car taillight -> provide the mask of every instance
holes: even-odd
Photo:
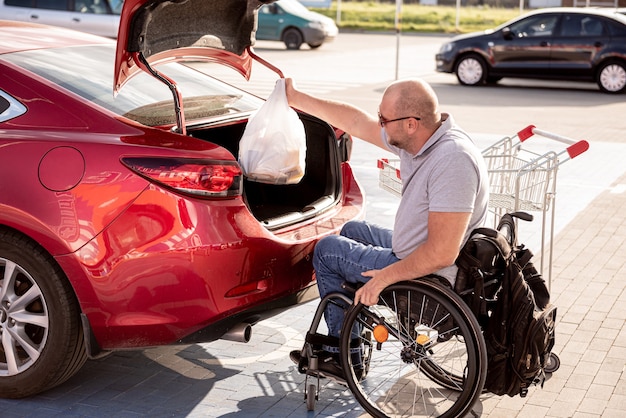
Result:
[[[240,166],[234,161],[203,160],[199,159],[170,158],[126,157],[121,159],[125,165],[140,175],[155,183],[173,190],[198,197],[213,198],[221,198],[237,196],[242,194],[242,182],[243,176]]]

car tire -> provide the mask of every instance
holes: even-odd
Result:
[[[49,254],[33,241],[14,231],[0,230],[0,325],[0,396],[6,398],[21,398],[39,393],[62,383],[75,374],[83,365],[87,359],[77,300],[69,283],[62,271]]]
[[[294,28],[289,28],[284,32],[283,36],[283,40],[288,50],[299,50],[304,41],[303,36],[299,30]]]
[[[601,91],[612,94],[618,94],[626,91],[626,63],[618,61],[610,61],[601,65],[598,71],[597,79],[597,83]]]
[[[314,44],[308,43],[308,46],[312,49],[316,49],[320,47],[323,43]]]
[[[460,58],[455,67],[455,73],[459,82],[463,85],[473,86],[483,84],[487,78],[487,69],[484,61],[479,55],[471,54]]]

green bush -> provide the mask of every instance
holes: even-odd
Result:
[[[400,22],[397,29],[395,20],[396,14],[396,6],[392,3],[382,3],[375,1],[341,1],[340,18],[338,25],[340,29],[371,31],[394,31],[398,29],[403,32],[444,33],[464,33],[485,30],[496,26],[520,15],[519,9],[496,8],[485,6],[464,6],[459,9],[459,25],[456,27],[456,19],[457,11],[455,7],[445,6],[431,6],[415,4],[404,4],[401,9]],[[329,9],[311,9],[337,20],[337,4],[335,0]]]

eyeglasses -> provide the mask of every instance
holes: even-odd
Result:
[[[392,122],[404,120],[412,118],[417,120],[421,120],[421,118],[413,116],[410,116],[404,117],[388,120],[383,117],[379,111],[378,114],[379,124],[381,127],[385,127],[385,125]]]

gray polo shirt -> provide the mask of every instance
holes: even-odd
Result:
[[[481,154],[469,136],[457,126],[450,115],[442,114],[443,123],[428,140],[422,149],[415,156],[389,144],[383,128],[381,134],[384,142],[391,151],[400,157],[400,172],[403,185],[402,197],[396,215],[392,243],[392,248],[396,256],[401,259],[406,257],[416,248],[427,240],[428,212],[471,212],[472,214],[463,242],[467,240],[472,230],[485,224],[487,215],[489,191],[487,170]],[[453,265],[436,272],[454,284],[457,268]]]

